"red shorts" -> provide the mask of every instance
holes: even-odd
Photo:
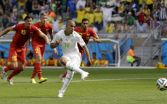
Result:
[[[27,63],[26,62],[26,48],[18,48],[10,46],[8,59],[9,64],[11,62],[21,62],[23,64]]]
[[[45,49],[45,44],[36,44],[38,43],[32,45],[33,49],[34,55],[38,55],[39,53],[43,58]]]

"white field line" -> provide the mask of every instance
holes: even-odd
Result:
[[[88,82],[92,82],[105,81],[118,81],[131,80],[152,80],[157,78],[119,78],[117,79],[98,79],[88,80],[84,80],[85,83],[85,81]],[[83,82],[83,80],[72,80],[72,82]]]

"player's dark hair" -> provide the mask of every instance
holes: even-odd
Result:
[[[33,18],[27,15],[24,19],[24,21],[30,19],[31,19]]]
[[[40,17],[44,15],[45,14],[47,13],[45,11],[41,11],[39,14]]]
[[[90,21],[86,18],[84,18],[83,17],[82,22],[85,21]]]
[[[74,21],[70,18],[67,18],[66,20],[66,24],[67,24],[72,21]]]

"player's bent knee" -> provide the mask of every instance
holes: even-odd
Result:
[[[74,71],[72,71],[68,70],[67,73],[66,78],[70,79],[71,81],[74,75]]]
[[[71,63],[69,62],[67,62],[66,65],[67,70],[72,71],[73,71],[73,67]]]

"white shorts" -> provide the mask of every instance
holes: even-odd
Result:
[[[77,54],[73,54],[69,55],[64,55],[61,57],[65,59],[67,63],[69,63],[74,66],[79,67],[80,67],[81,61],[81,56]]]

